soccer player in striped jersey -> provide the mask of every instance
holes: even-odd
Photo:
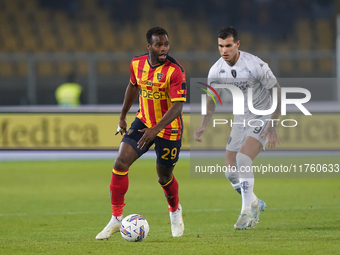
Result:
[[[179,203],[178,188],[178,183],[173,174],[173,170],[178,159],[180,150],[183,130],[182,111],[183,105],[186,100],[186,80],[185,71],[178,61],[168,55],[170,47],[167,31],[162,28],[154,26],[146,34],[148,53],[134,58],[130,65],[130,81],[127,87],[116,134],[120,133],[124,135],[120,145],[118,155],[114,163],[110,187],[112,210],[112,218],[105,228],[95,238],[99,240],[109,238],[113,233],[118,232],[123,218],[124,196],[128,189],[128,171],[130,166],[154,144],[157,157],[156,167],[159,183],[162,187],[167,200],[171,223],[171,229],[173,237],[179,237],[183,235],[184,227],[182,216],[182,208]],[[139,110],[135,119],[127,131],[126,115],[139,95]]]
[[[208,75],[208,84],[213,87],[217,84],[229,84],[238,87],[243,93],[246,103],[248,100],[248,88],[252,88],[252,93],[253,105],[259,110],[266,110],[270,108],[272,104],[272,92],[275,87],[278,93],[277,109],[270,115],[260,116],[252,113],[245,104],[245,115],[234,115],[234,123],[226,147],[225,162],[227,167],[236,168],[240,171],[226,171],[225,175],[229,180],[234,188],[242,197],[242,206],[240,215],[233,228],[240,230],[255,226],[259,221],[259,215],[266,208],[266,204],[255,195],[253,191],[254,185],[254,176],[253,172],[241,171],[245,169],[251,169],[252,163],[255,157],[264,149],[267,142],[270,148],[274,148],[276,142],[280,143],[277,133],[276,127],[280,113],[281,107],[280,85],[276,82],[278,81],[267,64],[259,58],[249,53],[245,52],[239,50],[240,42],[236,28],[231,27],[221,28],[218,34],[218,45],[221,57],[211,68]],[[207,105],[207,114],[203,116],[201,125],[195,132],[195,140],[201,142],[200,136],[204,133],[206,127],[215,110],[215,105],[212,98],[208,96]],[[253,120],[252,125],[243,126],[238,123],[247,122]],[[224,89],[216,88],[217,93],[221,94]]]

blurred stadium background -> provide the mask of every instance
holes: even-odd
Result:
[[[135,245],[131,246],[118,236],[99,244],[94,238],[109,216],[110,208],[108,187],[112,166],[121,137],[114,136],[125,89],[129,79],[129,63],[133,57],[146,52],[145,32],[153,26],[162,26],[170,33],[171,53],[186,69],[187,80],[206,77],[210,67],[219,57],[216,40],[218,27],[232,25],[239,30],[242,50],[251,52],[268,62],[276,76],[286,81],[287,86],[306,87],[312,94],[311,116],[293,116],[300,124],[294,129],[278,128],[282,145],[278,146],[278,153],[268,150],[255,159],[254,165],[334,165],[339,165],[340,139],[340,95],[337,83],[340,73],[337,63],[337,33],[337,15],[340,11],[340,0],[212,0],[208,1],[170,0],[0,0],[0,226],[0,254],[106,254],[110,253],[127,254],[138,249]],[[225,179],[193,178],[189,170],[196,162],[189,158],[193,151],[182,153],[176,168],[176,176],[182,185],[180,189],[186,225],[185,237],[180,242],[170,238],[168,213],[163,194],[156,182],[154,170],[154,153],[132,165],[129,191],[125,213],[140,213],[149,220],[151,232],[139,252],[145,254],[167,254],[170,250],[178,254],[224,254],[249,253],[249,246],[253,254],[339,254],[339,203],[340,185],[333,173],[324,180],[316,174],[256,179],[256,193],[267,202],[268,207],[255,231],[235,232],[232,227],[239,211],[240,199]],[[55,91],[71,72],[77,72],[77,82],[84,87],[83,106],[65,109],[56,105]],[[229,128],[222,126],[217,129],[208,129],[203,136],[205,150],[214,150],[216,144],[224,151]],[[186,104],[182,150],[192,149],[192,124],[199,125],[201,121],[191,121]],[[129,124],[135,117],[131,114],[128,118]],[[134,112],[139,106],[133,105]],[[294,85],[288,83],[294,79]]]
[[[140,1],[108,0],[0,0],[0,106],[19,105],[56,105],[54,94],[56,87],[64,82],[71,70],[77,72],[77,82],[83,86],[83,104],[122,104],[123,94],[129,79],[129,63],[132,57],[146,52],[145,32],[152,26],[161,26],[168,30],[171,46],[171,55],[179,60],[186,70],[188,78],[197,77],[206,77],[209,69],[219,56],[216,45],[216,32],[220,26],[232,25],[239,30],[242,50],[254,53],[269,63],[277,77],[321,77],[336,78],[336,15],[339,10],[340,0],[256,0],[236,1],[214,0],[210,1],[168,0],[157,1],[153,0]],[[312,94],[312,100],[337,100],[336,93]]]

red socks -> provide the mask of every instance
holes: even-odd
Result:
[[[128,170],[123,171],[119,171],[113,168],[113,172],[111,180],[110,189],[111,194],[112,214],[113,216],[118,217],[123,215],[123,207],[125,206],[124,199],[125,193],[127,192],[129,183],[128,174]],[[178,194],[178,182],[173,175],[172,178],[166,185],[161,185],[164,191],[165,196],[166,196],[169,207],[168,206],[169,211],[173,212],[177,211],[179,199]]]
[[[114,168],[113,167],[113,172],[111,180],[110,188],[111,196],[112,211],[112,215],[117,217],[122,216],[123,212],[123,207],[125,206],[124,199],[125,193],[127,192],[129,183],[128,176],[128,170],[123,171],[119,171]]]
[[[178,206],[179,199],[178,194],[178,183],[174,176],[172,176],[172,178],[167,184],[163,185],[161,185],[164,191],[165,196],[169,205],[168,209],[170,210],[168,211],[174,212],[177,210]]]

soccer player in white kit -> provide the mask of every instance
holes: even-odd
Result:
[[[266,207],[265,202],[257,198],[253,191],[254,187],[254,176],[253,172],[249,170],[255,157],[264,149],[267,142],[269,148],[275,148],[275,142],[280,143],[277,133],[276,127],[280,113],[281,107],[281,93],[280,87],[274,75],[268,65],[259,58],[249,53],[245,52],[239,50],[240,43],[236,29],[230,26],[219,29],[218,38],[218,46],[221,57],[211,68],[208,75],[208,84],[213,87],[217,84],[225,84],[237,86],[244,93],[244,115],[234,115],[232,128],[229,139],[226,146],[225,163],[229,170],[225,174],[233,187],[242,197],[242,207],[240,215],[234,226],[235,229],[246,229],[255,226],[259,221],[259,215]],[[263,116],[253,114],[248,107],[248,88],[252,88],[252,99],[254,108],[258,110],[267,110],[271,108],[272,104],[272,92],[273,88],[277,88],[277,105],[276,109],[272,114]],[[196,141],[201,142],[200,136],[204,133],[206,127],[215,110],[215,104],[212,97],[207,97],[207,114],[203,116],[201,126],[195,131],[194,136]],[[217,93],[221,95],[223,88],[216,88]],[[236,167],[239,171],[230,171]]]

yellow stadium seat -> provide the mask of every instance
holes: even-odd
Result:
[[[83,0],[81,1],[82,5],[82,8],[83,10],[90,11],[98,9],[98,7],[96,3],[99,1],[93,0]]]
[[[62,45],[57,48],[62,52],[73,51],[77,50],[80,46],[78,44],[77,39],[76,41],[77,36],[71,28],[71,26],[73,23],[67,16],[65,13],[61,12],[56,12],[54,16],[54,18],[56,22],[57,23]]]
[[[32,32],[32,28],[28,25],[22,24],[19,27],[20,37],[21,35],[22,40],[23,50],[26,51],[33,51],[33,52],[37,50],[37,43],[36,38],[33,34]]]
[[[191,61],[183,60],[184,61],[180,61],[180,63],[183,67],[185,70],[186,74],[189,73],[191,73],[193,69],[193,66]]]
[[[18,40],[12,36],[8,36],[10,37],[6,37],[4,43],[4,49],[8,52],[20,52],[20,50],[18,46]]]
[[[124,74],[126,75],[130,74],[130,62],[128,61],[120,61],[118,64],[118,68],[116,69],[120,74]]]
[[[178,38],[176,39],[179,39],[179,44],[177,49],[176,47],[176,51],[188,51],[192,50],[193,42],[194,42],[192,33],[191,32],[191,28],[189,23],[183,20],[178,22],[177,21]]]
[[[49,52],[49,51],[54,52],[58,52],[59,48],[59,47],[56,40],[55,35],[51,32],[47,30],[49,29],[45,30],[44,28],[41,28],[41,30],[40,34],[42,35],[41,38],[42,42],[42,46],[41,50]]]
[[[317,49],[322,50],[331,50],[332,48],[332,43],[334,40],[332,30],[330,23],[330,20],[322,19],[320,19],[316,21],[317,38],[318,38],[317,43]]]
[[[256,45],[255,47],[258,52],[266,52],[271,50],[272,44],[271,46],[271,41],[268,39],[264,37],[258,37],[256,41]]]
[[[10,24],[10,22],[7,15],[7,12],[0,12],[0,22],[1,26],[9,26]]]
[[[33,11],[38,10],[38,5],[37,0],[25,0],[27,1],[22,1],[24,8],[27,11]]]
[[[55,12],[54,18],[58,25],[61,26],[66,23],[70,23],[70,21],[67,16],[64,12],[56,11],[58,12]],[[43,14],[41,14],[42,18],[45,18]],[[45,14],[47,14],[46,12]]]
[[[57,61],[57,65],[59,72],[59,74],[65,76],[71,73],[72,70],[74,69],[72,63],[68,61],[59,61],[58,63]]]
[[[99,38],[101,42],[101,46],[104,52],[105,51],[120,51],[121,49],[122,48],[118,46],[116,42],[116,39],[114,34],[113,29],[108,23],[102,23],[104,24],[99,24],[98,28]]]
[[[206,60],[201,60],[197,62],[197,66],[199,71],[206,74],[207,75],[211,66],[211,65],[210,61]]]
[[[289,59],[280,59],[279,67],[281,72],[286,73],[292,72],[293,70],[293,62]],[[291,50],[290,47],[289,43],[285,42],[286,43],[278,43],[276,44],[277,48],[278,49],[276,49],[278,53],[286,54]]]
[[[207,23],[202,21],[197,21],[199,22],[195,23],[194,30],[197,36],[197,40],[195,44],[195,49],[199,51],[206,51],[213,50],[217,50],[217,39],[214,38],[211,33]]]
[[[0,62],[0,76],[13,76],[14,72],[13,63],[9,62]]]
[[[110,19],[110,11],[105,9],[100,9],[94,10],[96,9],[92,10],[91,11],[91,12],[94,16],[94,22],[95,20],[98,24],[98,26],[101,25],[106,24],[110,24],[111,20]]]
[[[312,50],[312,40],[313,36],[312,35],[311,24],[309,20],[307,19],[300,19],[296,22],[295,27],[297,38],[297,50],[302,51],[308,51]],[[311,60],[300,60],[296,62],[299,70],[304,73],[311,73],[313,70],[313,64]]]
[[[38,75],[45,76],[49,76],[53,74],[54,74],[54,69],[51,62],[49,61],[40,61],[37,63],[37,67]]]
[[[139,55],[147,51],[146,46],[146,34],[147,30],[151,27],[150,23],[146,20],[141,20],[137,25],[137,30],[135,34],[135,40],[137,40],[141,43],[137,44],[135,44],[135,48],[134,50],[136,53],[136,55]]]
[[[255,43],[254,37],[252,33],[247,31],[246,31],[239,33],[241,34],[239,39],[240,39],[241,46],[242,50],[247,51],[252,51]]]
[[[330,59],[321,59],[323,60],[319,60],[318,66],[318,70],[319,70],[326,73],[331,73],[334,69],[334,64],[332,60]]]
[[[22,51],[26,51],[33,52],[37,50],[37,41],[35,36],[33,33],[33,29],[32,25],[33,25],[26,12],[18,11],[14,13],[14,19],[17,24],[16,25],[18,29],[19,35],[21,38],[22,43],[22,47],[21,49]]]
[[[82,75],[86,75],[88,72],[88,65],[87,61],[78,61],[77,64],[77,73]]]
[[[15,0],[5,0],[4,3],[5,10],[12,11],[17,11],[19,8],[19,1]]]
[[[60,51],[74,51],[78,49],[79,47],[78,42],[77,44],[76,38],[74,33],[70,28],[69,24],[60,24],[59,26],[59,30],[61,37],[63,45],[62,46],[60,49],[62,50]]]
[[[82,43],[80,50],[78,47],[78,50],[89,51],[95,51],[97,46],[94,33],[89,23],[87,22],[83,22],[78,24],[78,31],[80,36],[80,40]]]
[[[123,45],[123,50],[127,51],[131,51],[134,50],[135,45],[135,41],[134,34],[135,34],[132,27],[132,24],[128,23],[130,24],[126,24],[124,28],[120,37],[122,41],[121,40],[122,47]]]
[[[113,73],[112,62],[108,61],[101,61],[99,62],[98,63],[98,70],[99,74],[106,75],[111,74]]]
[[[0,34],[3,40],[3,51],[8,52],[15,52],[19,50],[18,40],[16,36],[15,37],[10,26],[6,25],[1,26],[0,24]]]
[[[167,12],[166,12],[161,9],[157,9],[154,13],[154,19],[155,23],[153,23],[158,25],[156,26],[159,26],[163,28],[169,33],[169,37],[172,38],[171,27],[170,21],[172,21],[172,18],[168,17],[167,14],[168,16]],[[146,30],[145,33],[147,32]]]
[[[296,22],[295,27],[297,38],[297,49],[300,50],[311,50],[312,42],[312,34],[310,21],[306,19],[300,19]]]
[[[18,73],[21,76],[26,76],[28,71],[28,65],[26,61],[21,61],[17,63]]]
[[[300,71],[302,72],[309,73],[313,71],[313,62],[310,60],[302,60],[298,62],[298,66]]]

